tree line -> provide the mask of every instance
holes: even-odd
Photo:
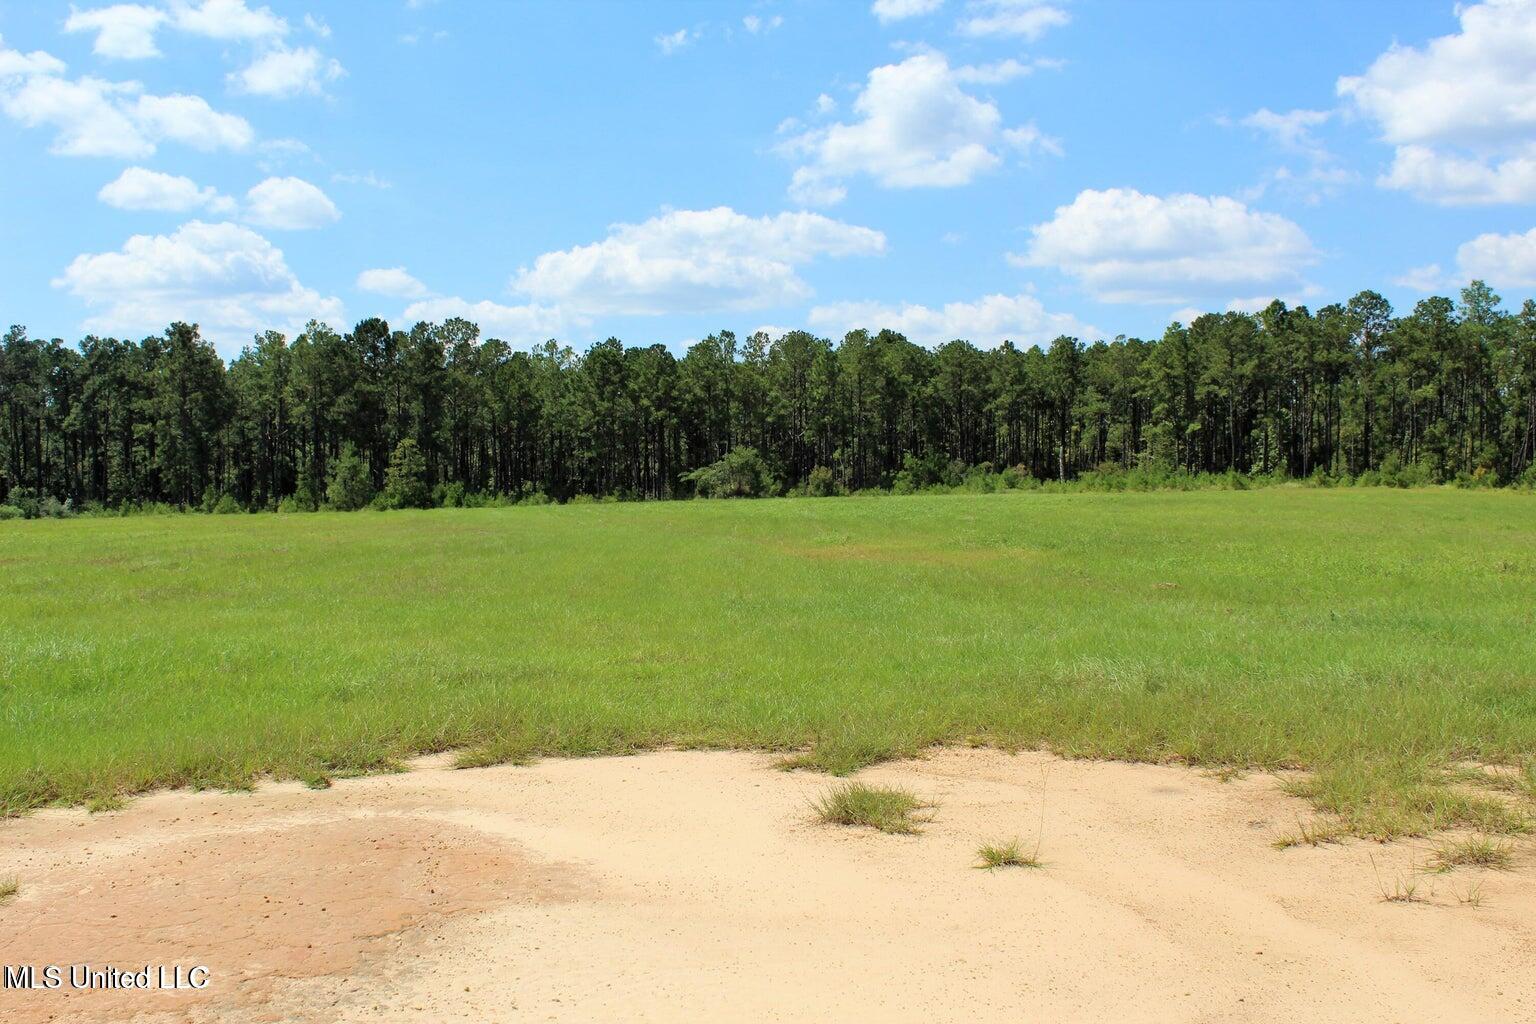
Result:
[[[1064,336],[1041,348],[1004,343],[987,351],[960,339],[929,349],[890,331],[854,330],[837,342],[805,332],[710,335],[678,357],[661,345],[628,347],[612,337],[579,353],[554,341],[520,352],[461,318],[398,329],[371,317],[344,334],[313,320],[296,338],[267,330],[227,364],[192,324],[179,323],[140,341],[90,336],[73,346],[12,327],[0,343],[0,504],[122,508],[150,504],[251,509],[352,505],[389,489],[391,468],[413,503],[459,503],[477,497],[568,500],[580,496],[658,499],[705,493],[836,492],[926,486],[972,471],[1008,473],[1016,480],[1069,480],[1088,472],[1230,473],[1340,480],[1373,473],[1420,482],[1536,483],[1536,302],[1507,313],[1487,285],[1474,281],[1459,298],[1429,297],[1401,317],[1374,291],[1316,310],[1275,302],[1258,313],[1213,313],[1169,326],[1160,338],[1085,342]]]

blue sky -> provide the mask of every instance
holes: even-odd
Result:
[[[345,4],[196,0],[104,5],[8,1],[0,10],[0,315],[45,336],[156,334],[172,318],[196,320],[228,355],[264,326],[292,332],[313,315],[341,327],[372,314],[398,324],[465,314],[520,348],[552,336],[580,347],[606,336],[679,347],[714,330],[897,328],[920,342],[1039,343],[1059,334],[1152,336],[1194,309],[1252,308],[1274,297],[1319,306],[1374,287],[1400,307],[1484,276],[1513,304],[1536,290],[1536,4],[1112,2],[1096,0],[882,0],[878,2],[540,3],[398,0]]]

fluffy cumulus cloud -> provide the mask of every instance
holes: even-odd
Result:
[[[232,213],[236,204],[210,186],[202,187],[187,177],[172,175],[139,167],[130,167],[98,191],[98,198],[108,205],[125,210],[171,212],[181,213],[203,208],[219,214]]]
[[[864,174],[887,188],[961,186],[1001,164],[1004,149],[1060,149],[1030,125],[1007,129],[996,105],[965,92],[961,85],[997,69],[952,68],[942,54],[927,52],[873,70],[853,106],[859,120],[810,129],[784,140],[779,151],[806,161],[794,173],[789,194],[797,201],[812,205],[830,205],[845,197],[845,180]]]
[[[1536,60],[1536,0],[1492,0],[1458,9],[1460,32],[1434,39],[1422,47],[1394,46],[1378,57],[1362,75],[1339,78],[1336,90],[1360,113],[1377,123],[1382,139],[1396,147],[1392,168],[1378,180],[1382,186],[1411,192],[1422,199],[1447,204],[1536,202]]]
[[[315,185],[296,177],[270,177],[250,188],[240,204],[209,186],[200,186],[191,179],[139,167],[130,167],[99,190],[98,197],[103,203],[126,210],[177,212],[205,209],[214,214],[234,216],[256,226],[289,230],[323,227],[338,220],[341,214],[327,195]]]
[[[245,196],[244,219],[258,226],[289,230],[317,228],[334,222],[340,218],[340,213],[328,196],[318,187],[302,179],[294,177],[271,177],[250,188]]]
[[[52,151],[60,155],[113,157],[139,159],[154,153],[159,142],[173,141],[206,151],[220,149],[243,150],[251,144],[255,133],[248,122],[236,115],[216,111],[200,96],[177,94],[163,96],[145,93],[137,82],[112,82],[93,77],[67,78],[65,64],[43,52],[24,54],[6,49],[0,40],[0,111],[25,126],[53,130]]]
[[[119,59],[144,59],[162,56],[157,41],[158,30],[167,26],[186,33],[222,41],[264,42],[281,38],[290,30],[287,22],[266,7],[250,8],[244,0],[204,0],[200,4],[174,0],[167,8],[127,2],[82,10],[72,7],[63,29],[69,33],[95,32],[93,52],[100,56]]]
[[[872,14],[883,24],[932,13],[942,6],[944,0],[874,0],[870,9]]]
[[[1457,262],[1462,283],[1475,279],[1481,279],[1500,287],[1536,288],[1536,228],[1526,232],[1506,234],[1485,233],[1461,245],[1457,252]]]
[[[407,272],[403,266],[391,268],[378,268],[365,270],[358,275],[355,284],[359,290],[405,299],[419,299],[428,295],[429,291],[424,284]]]
[[[796,269],[819,258],[881,254],[885,248],[883,233],[803,211],[753,218],[724,207],[709,210],[672,211],[638,224],[616,224],[604,240],[542,255],[514,277],[513,288],[536,299],[581,313],[653,314],[740,310],[769,307],[804,300],[812,291]]]
[[[1071,204],[1057,208],[1053,219],[1032,228],[1032,241],[1026,252],[1009,258],[1018,265],[1055,268],[1072,276],[1103,302],[1177,303],[1270,291],[1293,291],[1301,286],[1301,270],[1316,258],[1312,244],[1298,225],[1278,215],[1256,211],[1231,197],[1182,194],[1155,196],[1128,189],[1083,190]]]
[[[227,76],[231,86],[240,92],[267,97],[284,98],[305,94],[323,94],[325,84],[343,76],[344,70],[338,61],[326,57],[313,47],[300,47],[292,49],[277,47],[261,55],[246,67]]]
[[[956,28],[962,34],[977,37],[996,36],[1017,37],[1033,42],[1052,28],[1066,25],[1070,20],[1068,13],[1059,6],[1039,0],[973,0],[968,6],[968,12]]]
[[[574,327],[583,326],[589,322],[586,318],[570,315],[561,309],[537,305],[507,305],[488,300],[470,301],[455,296],[429,298],[409,304],[402,313],[401,320],[409,325],[421,321],[438,322],[457,317],[473,322],[481,328],[482,336],[498,338],[513,345],[533,345],[562,335]]]
[[[838,334],[858,328],[894,330],[921,344],[934,345],[961,338],[983,347],[993,347],[1008,339],[1021,346],[1045,344],[1059,336],[1093,337],[1097,332],[1070,315],[1048,312],[1035,297],[1025,294],[1009,296],[996,293],[971,302],[953,302],[937,308],[907,303],[898,305],[869,302],[848,302],[813,307],[807,317],[811,326],[820,332]]]
[[[72,10],[64,26],[66,33],[94,32],[96,36],[92,51],[99,56],[128,60],[152,58],[161,56],[155,37],[158,29],[169,17],[165,11],[159,8],[133,4],[118,4],[107,7],[85,10]]]
[[[231,41],[258,41],[284,36],[289,30],[288,23],[265,6],[252,8],[243,0],[204,0],[200,3],[190,3],[183,0],[172,0],[171,9],[175,26],[182,31],[218,40]]]
[[[176,319],[196,322],[227,354],[258,330],[275,327],[292,330],[312,317],[340,323],[344,312],[339,301],[302,286],[279,249],[253,230],[231,223],[209,223],[193,220],[168,235],[134,235],[117,251],[79,255],[53,283],[96,310],[82,326],[86,331],[129,335],[157,332]]]
[[[291,29],[287,21],[264,6],[252,7],[244,0],[203,0],[199,4],[175,0],[166,8],[130,3],[80,10],[74,8],[65,23],[65,32],[95,32],[94,53],[122,59],[140,59],[161,56],[156,37],[162,27],[227,43],[250,43],[257,53],[245,67],[227,76],[231,87],[238,92],[278,98],[323,93],[324,85],[341,77],[345,73],[340,63],[311,46],[288,47],[283,41]],[[330,36],[330,28],[306,14],[305,26],[321,39]]]

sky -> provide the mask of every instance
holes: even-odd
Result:
[[[1096,0],[755,0],[673,3],[384,0],[345,4],[196,0],[103,4],[6,0],[0,7],[0,319],[43,337],[145,336],[187,319],[231,357],[264,328],[296,333],[312,317],[341,329],[374,314],[397,326],[463,315],[519,349],[554,338],[580,349],[609,336],[679,350],[715,330],[806,329],[835,339],[851,328],[893,328],[926,345],[963,337],[980,346],[1048,344],[1053,337],[1154,336],[1198,310],[1258,309],[1275,297],[1316,308],[1370,287],[1405,312],[1428,293],[1452,294],[1471,278],[1487,279],[1512,307],[1536,291],[1536,0],[1377,3]]]

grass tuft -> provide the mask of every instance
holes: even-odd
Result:
[[[1009,841],[982,845],[976,852],[980,862],[975,866],[981,869],[993,870],[1006,867],[1015,867],[1038,868],[1043,867],[1038,842],[1032,851],[1026,852],[1017,838]]]
[[[1282,836],[1274,841],[1273,846],[1277,849],[1285,849],[1304,845],[1313,847],[1338,843],[1350,833],[1347,827],[1339,822],[1316,819],[1308,822],[1297,819],[1297,832]]]
[[[918,824],[927,818],[918,818],[918,811],[933,808],[908,790],[850,782],[835,787],[817,801],[815,807],[819,820],[829,824],[869,827],[890,834],[918,834]]]
[[[1460,904],[1476,908],[1481,907],[1484,901],[1483,883],[1480,879],[1469,883],[1464,893],[1453,890],[1455,897]]]
[[[1373,855],[1370,859],[1376,877],[1382,900],[1386,902],[1401,903],[1410,903],[1423,902],[1423,898],[1418,895],[1419,884],[1411,871],[1407,876],[1395,875],[1390,887],[1382,878]]]
[[[0,878],[0,902],[3,902],[16,896],[20,890],[20,885],[18,880],[12,876],[7,878]]]
[[[1448,871],[1456,867],[1466,866],[1479,867],[1497,870],[1508,870],[1512,864],[1513,854],[1513,844],[1507,841],[1500,842],[1485,836],[1470,836],[1460,839],[1443,842],[1437,848],[1434,861],[1435,870]]]
[[[93,814],[107,813],[122,810],[127,803],[124,797],[115,793],[110,793],[90,797],[86,802],[86,809],[88,813]]]

